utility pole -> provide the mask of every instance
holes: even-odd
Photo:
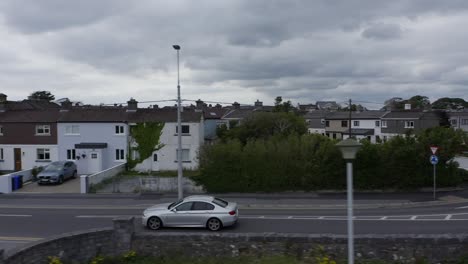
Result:
[[[349,131],[349,138],[353,137],[352,136],[351,127],[352,113],[351,106],[351,102],[352,102],[350,98],[349,101],[349,125],[348,123]]]

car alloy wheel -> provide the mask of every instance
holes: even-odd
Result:
[[[148,228],[152,229],[153,230],[157,230],[161,228],[162,226],[162,221],[157,217],[152,217],[148,219],[147,224]]]
[[[212,218],[208,220],[207,224],[207,228],[211,231],[217,231],[221,229],[222,225],[221,221],[219,219],[215,218]]]
[[[60,178],[59,176],[58,183],[58,184],[62,184],[63,182],[64,181],[62,175]]]
[[[72,176],[72,179],[75,179],[77,176],[77,172],[75,171]]]

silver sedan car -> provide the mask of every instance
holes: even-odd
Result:
[[[172,203],[159,204],[148,208],[143,211],[142,224],[153,230],[157,230],[164,226],[165,227],[205,227],[212,231],[217,231],[224,227],[230,226],[236,224],[238,217],[238,208],[236,203],[226,201],[217,197],[200,195],[196,195],[192,196],[189,196],[179,201]]]

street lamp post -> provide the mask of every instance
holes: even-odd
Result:
[[[179,53],[180,49],[181,49],[179,45],[173,45],[173,47],[177,52],[177,74],[178,72],[177,81],[177,96],[178,94],[177,101],[177,125],[178,145],[177,152],[178,174],[178,198],[180,201],[183,197],[182,174],[183,174],[182,165],[182,149],[181,136],[182,132],[181,121],[181,105],[180,86],[179,63]]]
[[[361,146],[362,145],[352,138],[347,139],[342,141],[335,145],[342,151],[343,158],[347,161],[347,213],[348,235],[348,264],[354,264],[354,243],[353,210],[353,163],[352,163],[356,156],[356,154]]]

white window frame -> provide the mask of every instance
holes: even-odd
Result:
[[[381,121],[377,120],[375,122],[375,126],[378,127],[380,127]]]
[[[405,125],[404,128],[414,128],[414,121],[405,121]]]
[[[50,161],[50,149],[46,148],[39,148],[37,149],[36,150],[36,159],[39,161]],[[43,155],[43,158],[40,157],[40,155]],[[40,153],[41,152],[43,153]]]
[[[50,130],[50,125],[36,125],[35,131],[36,133],[34,134],[39,135],[51,135]]]
[[[125,159],[125,150],[123,149],[116,149],[115,152],[115,161],[124,161]]]
[[[67,160],[76,160],[76,149],[67,149]]]
[[[123,125],[117,125],[114,127],[114,131],[115,135],[125,135],[125,129]]]
[[[468,119],[461,119],[461,125],[468,125]]]
[[[182,149],[182,153],[181,160],[183,162],[191,162],[190,157],[190,149]],[[178,156],[178,150],[176,150],[176,161],[176,163],[178,159],[177,158],[178,158],[177,154]]]
[[[0,148],[0,160],[4,160],[4,149],[2,148]]]
[[[80,126],[78,125],[66,125],[65,130],[65,135],[80,135]]]
[[[381,127],[383,128],[387,128],[387,121],[386,120],[382,120],[381,123]]]
[[[360,125],[360,121],[359,120],[355,120],[354,122],[353,120],[353,126],[355,127],[359,127]]]

